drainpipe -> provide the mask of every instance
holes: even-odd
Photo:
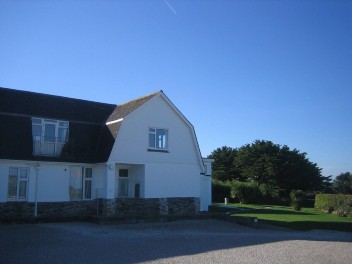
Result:
[[[36,177],[35,184],[35,202],[34,213],[34,217],[37,217],[38,213],[38,203],[37,199],[38,185],[38,178],[40,166],[39,161],[35,166],[36,175],[35,179]]]

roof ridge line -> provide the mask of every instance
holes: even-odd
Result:
[[[13,92],[17,92],[29,94],[45,96],[53,98],[57,98],[66,99],[84,102],[96,104],[107,105],[111,106],[115,106],[117,105],[112,103],[108,103],[97,101],[96,101],[85,99],[76,98],[67,96],[51,94],[46,93],[42,92],[36,92],[32,91],[15,89],[15,88],[0,87],[0,92],[1,90],[1,89],[6,90]]]
[[[129,103],[139,100],[143,99],[147,97],[149,97],[153,95],[155,95],[161,92],[163,92],[162,90],[159,90],[155,91],[151,93],[137,98],[124,102],[115,106],[119,107],[117,106],[122,106]]]

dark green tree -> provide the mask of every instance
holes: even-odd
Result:
[[[239,148],[235,159],[235,163],[238,170],[243,178],[260,183],[275,183],[277,178],[279,161],[278,158],[278,154],[280,150],[280,146],[273,144],[271,141],[257,140],[254,143],[245,145]]]
[[[347,173],[342,173],[334,179],[333,184],[333,189],[336,193],[347,194],[352,194],[352,174],[349,172],[345,172]]]
[[[213,170],[214,178],[224,181],[231,180],[254,182],[258,184],[265,184],[262,188],[267,195],[267,191],[280,189],[285,191],[288,196],[292,190],[315,191],[321,191],[328,182],[328,177],[324,178],[321,174],[321,169],[307,158],[307,154],[296,149],[291,150],[288,146],[275,144],[270,141],[260,140],[256,140],[251,144],[247,144],[237,149],[224,146],[213,151],[209,157],[215,159]]]
[[[218,148],[211,153],[208,157],[214,159],[213,168],[212,166],[213,172],[213,178],[224,181],[236,179],[240,178],[239,177],[239,175],[237,171],[235,166],[234,161],[237,151],[237,150],[230,147],[224,146],[220,148]]]
[[[306,156],[307,154],[296,149],[290,150],[288,146],[283,146],[280,151],[279,156],[279,168],[277,180],[277,184],[288,193],[295,189],[299,189],[305,191],[314,191],[321,190],[322,186],[323,179],[321,174],[321,170],[316,163],[311,163]]]
[[[331,193],[333,192],[332,183],[333,185],[332,175],[328,176],[322,176],[322,182],[321,191],[324,193]]]

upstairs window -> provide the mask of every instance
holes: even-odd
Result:
[[[168,130],[164,129],[153,128],[149,128],[149,147],[150,149],[163,150],[167,150],[168,148]]]
[[[60,156],[64,145],[68,142],[69,128],[69,122],[65,121],[45,119],[36,118],[32,118],[32,125],[33,147],[33,154],[37,156]]]

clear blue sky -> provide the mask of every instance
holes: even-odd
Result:
[[[323,175],[335,175],[352,170],[352,1],[324,0],[311,1],[259,0],[204,1],[151,0],[147,1],[89,0],[38,1],[0,0],[0,86],[116,104],[162,89],[195,127],[202,154],[206,156],[220,146],[240,147],[257,139],[268,140],[307,152],[309,159],[323,169]]]

